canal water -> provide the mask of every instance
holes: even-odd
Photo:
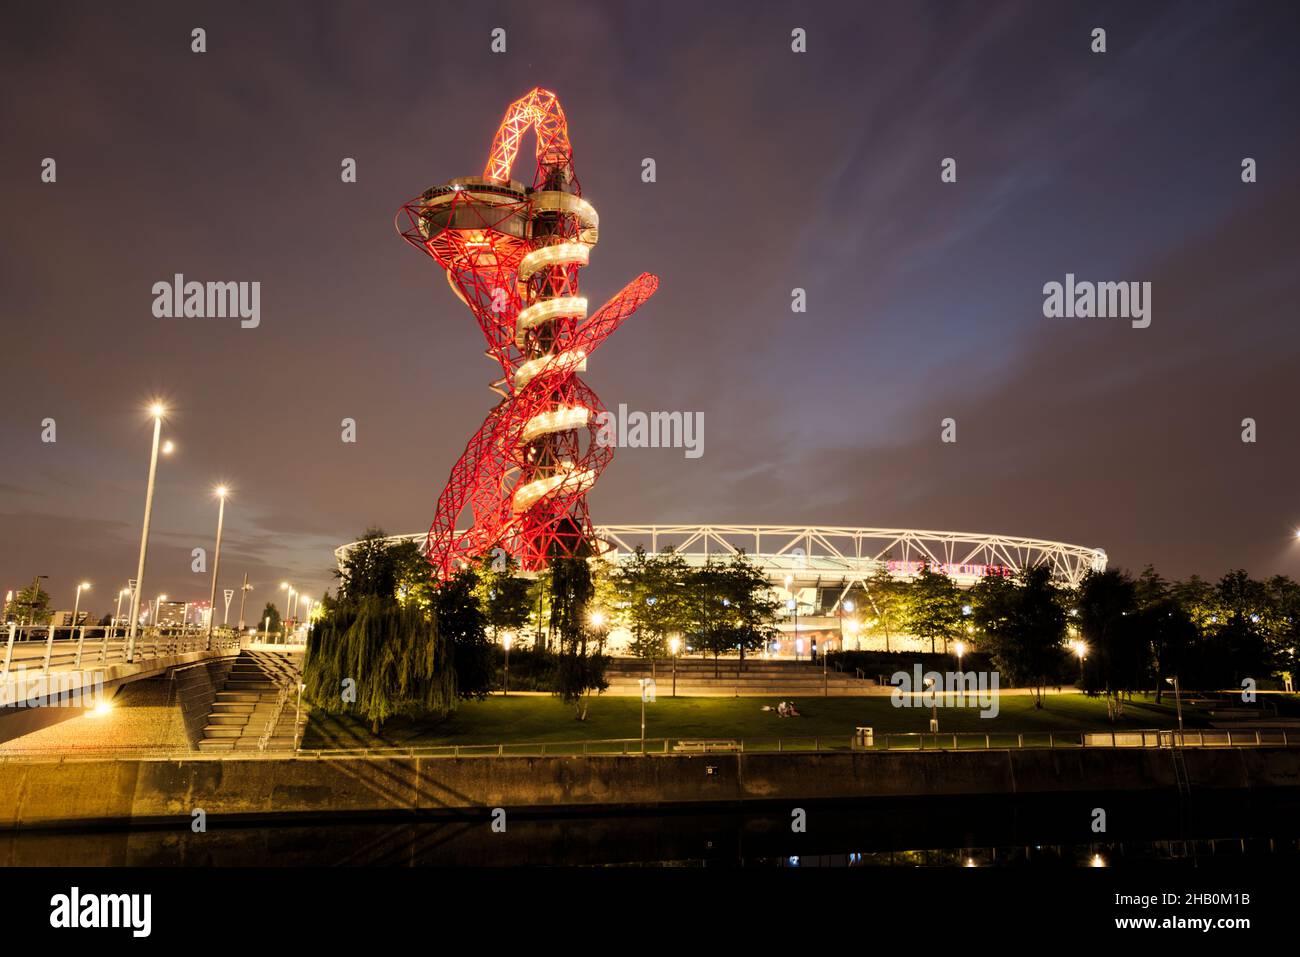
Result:
[[[788,803],[731,807],[521,811],[505,810],[434,816],[405,813],[355,816],[206,819],[206,831],[195,833],[191,818],[67,829],[39,829],[0,833],[0,866],[636,866],[853,867],[1072,867],[1162,864],[1177,868],[1233,859],[1300,860],[1300,791],[1283,791],[1205,793],[1181,800],[1176,793],[1108,794],[1005,798],[975,797]]]

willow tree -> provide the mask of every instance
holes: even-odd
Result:
[[[594,649],[589,651],[588,642],[596,643],[588,628],[588,607],[595,591],[589,566],[582,558],[554,558],[550,565],[551,633],[557,637],[559,648],[557,675],[558,692],[564,701],[574,705],[577,720],[586,720],[590,693],[605,689],[608,685],[604,675],[609,659]]]
[[[384,721],[395,715],[445,715],[456,707],[457,683],[451,644],[440,632],[433,607],[434,593],[426,563],[412,559],[413,544],[385,542],[382,531],[371,530],[342,564],[338,597],[322,602],[322,616],[309,637],[303,675],[305,698],[325,713],[358,715],[369,721],[373,733],[378,734]]]

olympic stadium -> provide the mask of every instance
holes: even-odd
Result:
[[[959,587],[969,588],[987,575],[1011,575],[1025,567],[1046,563],[1058,585],[1075,587],[1087,572],[1105,570],[1108,556],[1099,548],[1026,537],[933,530],[832,526],[699,525],[607,525],[594,528],[601,559],[616,564],[629,560],[638,546],[653,554],[670,547],[691,566],[703,565],[708,559],[725,560],[741,551],[763,571],[776,594],[785,602],[790,613],[781,626],[782,637],[774,654],[801,654],[814,639],[835,641],[842,648],[867,650],[885,646],[869,607],[856,608],[851,595],[863,593],[870,604],[869,577],[883,567],[894,579],[914,578],[927,563],[949,575]],[[913,637],[900,634],[891,637],[893,650],[922,649]],[[391,537],[392,542],[411,541],[428,550],[429,532]],[[616,632],[610,636],[611,651],[620,651],[626,637]],[[336,559],[341,563],[355,542],[336,548]]]

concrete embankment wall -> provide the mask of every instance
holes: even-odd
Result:
[[[921,796],[1067,794],[1071,792],[1175,790],[1177,781],[1170,750],[1081,749],[968,752],[887,752],[662,756],[459,758],[316,758],[196,760],[7,760],[0,763],[0,829],[81,822],[188,817],[196,807],[210,815],[329,814],[402,810],[441,811],[493,808],[652,807],[658,805],[740,806],[747,802]],[[1192,791],[1300,788],[1300,748],[1186,749],[1186,765]]]

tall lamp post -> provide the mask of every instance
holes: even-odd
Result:
[[[672,697],[676,697],[677,658],[681,644],[681,640],[679,636],[674,635],[670,640],[670,648],[672,655]]]
[[[135,584],[131,605],[131,618],[127,640],[126,659],[128,663],[132,662],[138,628],[139,609],[144,579],[149,532],[161,435],[161,424],[166,409],[159,403],[155,403],[149,408],[154,420],[154,427],[141,540]],[[166,451],[170,451],[172,443],[168,442]]]
[[[508,633],[502,639],[505,660],[504,671],[503,696],[508,696],[509,672],[509,654],[512,642],[512,635]]]
[[[121,618],[121,607],[123,598],[131,594],[131,588],[124,588],[119,591],[118,595],[113,624],[113,628],[114,634]]]
[[[1180,745],[1182,741],[1184,727],[1183,724],[1183,716],[1181,706],[1180,686],[1178,677],[1176,675],[1166,679],[1166,682],[1173,685],[1175,691],[1176,709],[1179,732]]]
[[[795,658],[798,662],[800,652],[798,630],[797,600],[794,593],[793,588],[794,579],[792,575],[786,574],[784,581],[785,586],[790,596],[787,601],[787,608],[790,612],[792,616],[793,628],[793,636],[795,651]]]
[[[71,638],[74,634],[79,621],[79,607],[81,594],[83,590],[89,590],[92,586],[87,582],[82,582],[77,586],[71,625],[70,636]]]
[[[245,572],[244,582],[241,588],[241,600],[239,616],[239,629],[242,633],[245,628],[245,603],[248,591],[252,590],[252,586],[248,583],[248,576]]]
[[[215,615],[215,598],[218,580],[224,517],[224,508],[228,492],[227,486],[221,485],[214,490],[219,500],[219,511],[211,586],[206,636],[206,649],[211,652],[212,646],[212,638]]]
[[[281,584],[281,590],[286,590],[285,609],[285,614],[282,618],[282,634],[284,643],[287,643],[288,637],[288,622],[289,610],[292,599],[295,592],[294,588],[286,581]]]

